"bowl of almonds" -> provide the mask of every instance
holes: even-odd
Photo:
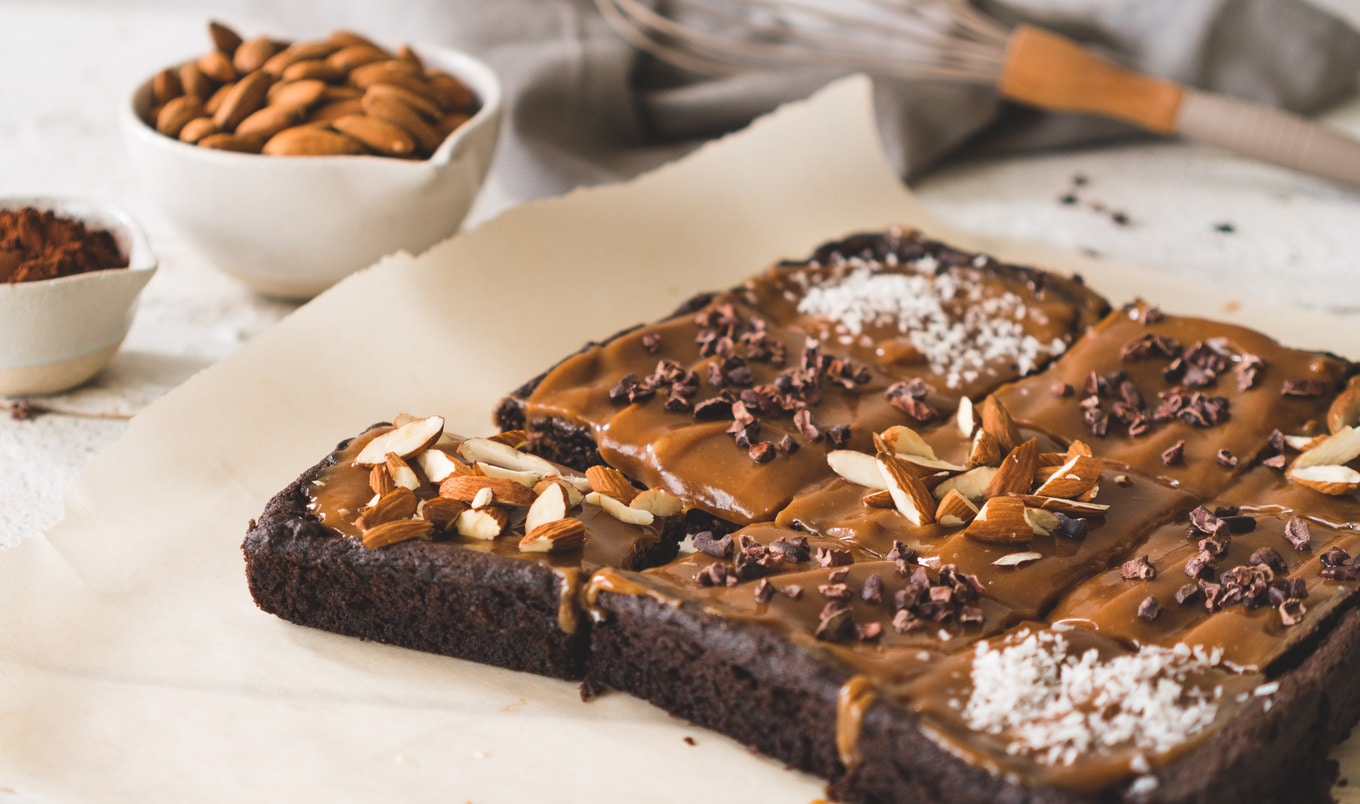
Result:
[[[433,46],[385,46],[353,32],[339,31],[319,40],[289,41],[263,36],[244,38],[223,24],[211,23],[208,51],[162,70],[137,87],[122,114],[125,139],[142,184],[163,212],[218,267],[261,293],[287,298],[308,299],[351,273],[394,251],[419,252],[456,232],[483,183],[497,143],[502,94],[495,74],[482,62],[464,53]]]

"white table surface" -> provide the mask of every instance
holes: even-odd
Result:
[[[66,482],[95,454],[123,433],[129,416],[287,315],[295,306],[257,297],[220,273],[176,233],[140,192],[123,149],[116,122],[116,106],[136,82],[203,43],[206,12],[169,7],[0,1],[0,153],[0,195],[53,194],[98,198],[125,207],[143,223],[162,268],[145,292],[134,328],[110,367],[89,384],[70,393],[31,400],[36,406],[63,410],[14,421],[0,410],[0,548],[41,532],[60,520]],[[1098,253],[1122,264],[1206,279],[1225,287],[1245,287],[1289,303],[1354,313],[1360,326],[1360,193],[1182,143],[1144,143],[955,165],[930,176],[916,187],[922,200],[944,220],[964,229]],[[492,177],[471,218],[473,224],[516,202]],[[1360,98],[1327,116],[1330,122],[1360,136]],[[1077,205],[1059,204],[1076,173],[1088,177]],[[1130,223],[1120,226],[1094,204],[1126,213]],[[1328,2],[1359,22],[1360,7]],[[1218,223],[1232,223],[1233,233],[1214,231]]]

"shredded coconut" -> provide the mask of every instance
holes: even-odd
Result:
[[[1219,666],[1223,653],[1179,645],[1172,649],[1144,645],[1137,653],[1101,660],[1095,648],[1078,655],[1068,655],[1068,641],[1060,634],[1047,631],[1027,634],[1000,649],[979,643],[972,665],[972,692],[962,712],[967,725],[981,732],[1008,736],[1007,753],[1028,755],[1047,765],[1070,765],[1082,755],[1131,746],[1156,753],[1167,750],[1209,726],[1215,718],[1222,689],[1205,690],[1187,683],[1187,674]]]
[[[935,274],[937,260],[926,255],[910,265],[919,273],[879,272],[878,265],[858,258],[847,261],[852,269],[834,281],[807,287],[798,305],[799,312],[829,318],[843,334],[839,341],[846,343],[870,326],[896,328],[927,360],[933,372],[944,375],[946,386],[954,388],[977,379],[992,361],[1006,360],[1022,375],[1030,373],[1048,358],[1063,353],[1068,345],[1060,338],[1046,344],[1023,330],[1028,310],[1022,299],[1013,293],[987,296],[980,283],[960,282],[956,273]]]

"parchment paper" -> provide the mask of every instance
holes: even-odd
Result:
[[[585,341],[663,314],[695,290],[727,286],[781,257],[803,257],[815,244],[852,231],[905,223],[1012,258],[1080,272],[1116,303],[1140,293],[1169,309],[1239,319],[1292,342],[1360,356],[1360,336],[1336,319],[1239,297],[1236,289],[1196,289],[1085,259],[962,236],[932,222],[894,177],[873,133],[867,82],[851,78],[691,157],[625,185],[593,189],[521,207],[417,258],[396,255],[340,284],[229,358],[146,409],[72,486],[61,526],[0,556],[0,784],[36,801],[765,801],[805,802],[822,796],[822,784],[620,693],[583,705],[574,685],[299,628],[258,611],[248,596],[239,546],[247,523],[273,494],[342,438],[400,411],[446,414],[451,431],[489,432],[489,412],[497,397]]]

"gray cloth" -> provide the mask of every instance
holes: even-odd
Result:
[[[272,4],[260,10],[291,34],[308,35],[348,26],[391,40],[446,44],[481,55],[502,77],[507,99],[504,137],[495,168],[502,183],[519,198],[554,195],[576,186],[624,179],[680,155],[705,139],[733,130],[784,102],[806,96],[830,79],[828,75],[752,74],[718,80],[689,75],[644,58],[618,38],[588,0],[390,0],[377,7],[364,1]],[[1352,94],[1360,68],[1360,35],[1338,19],[1298,0],[1112,0],[1080,4],[1050,0],[1013,0],[1011,5],[988,1],[985,10],[1008,25],[1029,21],[1069,36],[1132,68],[1189,85],[1313,114]],[[913,178],[948,158],[975,153],[1015,152],[1104,142],[1141,134],[1125,125],[1091,118],[1038,112],[1001,102],[992,86],[884,79],[875,81],[876,114],[889,156],[904,177]]]

